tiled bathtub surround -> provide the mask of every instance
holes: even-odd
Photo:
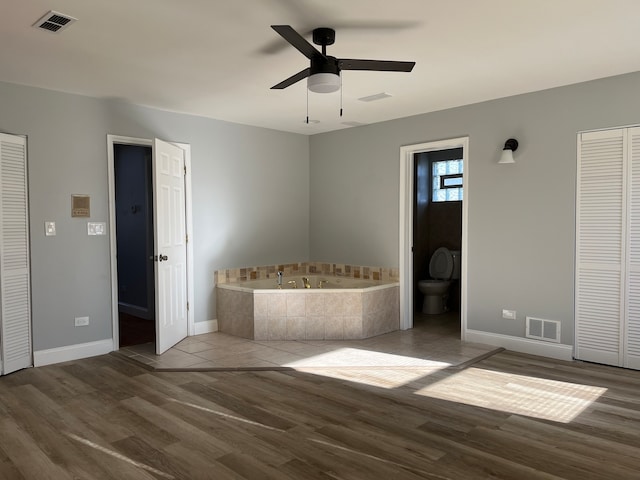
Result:
[[[221,284],[217,286],[218,325],[221,332],[256,340],[325,340],[362,339],[394,331],[399,329],[399,285],[395,282],[368,288],[339,290],[305,289],[299,288],[295,290],[251,290],[247,288],[238,288],[230,284]]]
[[[320,262],[302,262],[299,263],[259,266],[219,270],[214,273],[214,280],[216,285],[251,280],[273,278],[275,279],[278,271],[283,271],[285,277],[313,274],[320,274],[379,281],[390,281],[397,282],[399,278],[399,268],[360,266]]]

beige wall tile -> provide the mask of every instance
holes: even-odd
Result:
[[[302,317],[306,315],[306,299],[307,295],[303,292],[289,293],[285,294],[286,300],[286,317]]]
[[[282,317],[268,317],[267,321],[268,325],[268,336],[269,340],[286,340],[286,317]]]
[[[344,315],[361,315],[363,310],[362,299],[363,293],[344,293]]]
[[[286,306],[286,295],[281,293],[274,293],[268,295],[268,317],[285,317],[287,313]]]
[[[325,316],[308,316],[305,327],[305,339],[310,340],[323,340],[325,333]]]
[[[306,333],[306,317],[300,316],[302,317],[287,317],[286,322],[286,340],[304,340]]]
[[[265,316],[255,316],[254,319],[254,340],[269,340],[268,331],[268,318]]]
[[[325,319],[325,339],[330,340],[340,340],[344,339],[344,316],[327,316]]]
[[[308,293],[306,296],[306,302],[305,300],[306,308],[306,316],[319,316],[325,314],[324,304],[325,294]]]
[[[344,317],[344,339],[359,339],[363,338],[363,323],[361,315],[352,315]]]
[[[346,312],[346,303],[347,293],[340,292],[338,293],[325,294],[325,307],[324,305],[326,316],[344,315]]]
[[[268,316],[268,310],[269,298],[270,294],[266,293],[254,293],[254,316]]]

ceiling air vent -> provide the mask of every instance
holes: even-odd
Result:
[[[386,92],[383,92],[376,94],[359,98],[358,99],[359,101],[368,102],[376,101],[392,97],[392,95]]]
[[[70,25],[78,19],[58,12],[50,11],[37,21],[33,26],[43,30],[48,31],[52,33],[57,33],[64,29]]]

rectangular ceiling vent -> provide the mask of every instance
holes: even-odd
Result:
[[[58,33],[76,21],[77,19],[68,15],[53,11],[49,11],[35,23],[34,22],[33,26],[52,33]]]
[[[381,100],[383,99],[392,97],[392,95],[386,92],[383,92],[376,94],[359,98],[357,99],[360,101],[365,102],[369,102]]]

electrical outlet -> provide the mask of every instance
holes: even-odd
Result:
[[[87,316],[85,317],[75,317],[75,323],[74,323],[76,327],[79,326],[85,326],[89,325],[89,317]]]
[[[503,309],[502,312],[502,317],[505,319],[510,319],[515,320],[517,316],[515,310],[511,310]]]

